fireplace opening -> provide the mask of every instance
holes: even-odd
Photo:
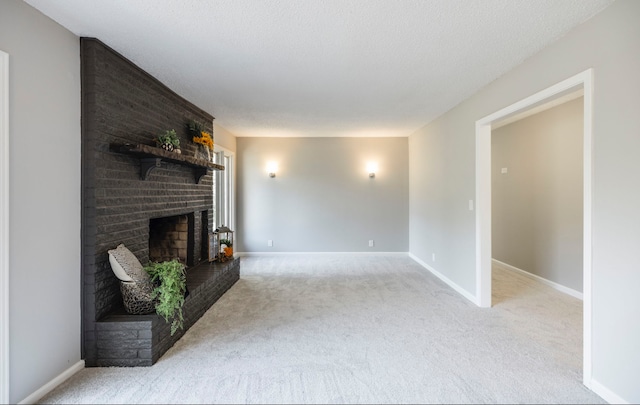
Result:
[[[193,214],[187,214],[183,215],[157,218],[150,219],[149,228],[149,261],[156,262],[169,261],[173,259],[177,259],[188,266],[193,266],[194,230],[194,218]]]

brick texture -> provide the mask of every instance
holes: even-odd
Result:
[[[96,358],[92,365],[99,366],[151,366],[207,311],[240,277],[240,260],[237,258],[232,261],[221,263],[204,263],[190,268],[187,272],[187,282],[189,294],[183,307],[184,323],[184,329],[179,329],[172,337],[170,333],[170,324],[158,315],[131,315],[121,312],[113,313],[96,322],[95,335]]]
[[[202,123],[213,134],[213,117],[175,93],[140,68],[96,39],[81,38],[82,100],[82,209],[83,355],[88,366],[106,365],[119,354],[131,353],[132,348],[105,346],[106,336],[98,327],[106,317],[122,310],[122,300],[117,279],[110,268],[107,251],[123,242],[145,265],[149,260],[149,224],[151,218],[187,215],[193,228],[188,246],[187,264],[196,264],[207,257],[205,236],[212,226],[212,175],[211,171],[196,184],[192,168],[177,164],[164,163],[152,172],[148,180],[141,180],[140,159],[111,151],[110,143],[144,144],[153,145],[155,136],[173,128],[180,138],[182,153],[191,156],[198,155],[198,146],[191,141],[185,124],[192,119]],[[137,357],[124,365],[150,365]],[[126,321],[126,325],[139,323]]]

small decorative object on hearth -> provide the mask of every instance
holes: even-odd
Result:
[[[169,151],[174,151],[180,154],[180,141],[174,129],[168,130],[163,134],[159,135],[156,140],[157,145],[163,149]]]
[[[230,239],[221,239],[220,243],[221,253],[220,251],[221,255],[223,253],[225,257],[229,257],[233,256],[233,249],[232,247],[233,245]]]
[[[226,226],[222,225],[213,232],[214,233],[209,234],[209,261],[215,261],[224,262],[233,259],[233,236],[234,232]]]
[[[114,249],[108,250],[109,258],[109,262],[115,275],[120,281],[120,290],[122,295],[124,307],[127,312],[131,314],[145,314],[153,312],[156,303],[153,294],[154,285],[148,274],[144,271],[143,267],[137,258],[124,244],[120,244]]]
[[[153,290],[152,297],[157,300],[155,305],[156,313],[164,318],[167,322],[171,322],[171,335],[174,335],[178,328],[183,329],[183,317],[182,308],[184,304],[187,293],[185,266],[176,259],[158,263],[152,263],[144,268],[154,282],[159,283]]]

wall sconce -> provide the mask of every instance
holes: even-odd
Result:
[[[275,162],[269,162],[267,165],[267,171],[270,178],[274,178],[278,169],[278,164]]]
[[[369,174],[369,178],[375,178],[376,173],[378,170],[378,164],[374,162],[369,162],[367,165],[367,171]]]

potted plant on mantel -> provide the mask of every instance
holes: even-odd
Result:
[[[180,144],[180,140],[177,135],[175,130],[171,129],[166,131],[162,134],[157,137],[156,142],[158,146],[165,150],[169,151],[173,151],[177,153],[181,153],[180,148],[179,150]]]
[[[187,127],[192,137],[192,141],[201,146],[205,150],[206,154],[206,158],[208,161],[212,161],[212,154],[214,147],[214,141],[212,135],[208,132],[206,130],[203,124],[193,120],[188,122]]]
[[[152,281],[157,285],[153,291],[152,296],[155,300],[156,313],[164,318],[166,322],[171,322],[171,335],[173,336],[178,328],[183,329],[183,315],[182,310],[187,294],[185,266],[176,259],[172,259],[174,260],[157,263],[154,262],[144,267],[145,271],[152,277]]]

